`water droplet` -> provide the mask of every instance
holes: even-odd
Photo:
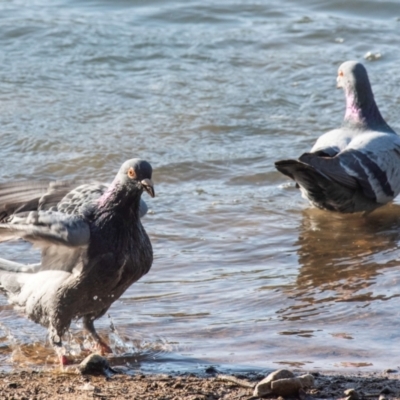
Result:
[[[96,300],[98,299],[98,296],[94,296],[93,299]]]

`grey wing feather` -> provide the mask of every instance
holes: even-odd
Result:
[[[349,175],[346,169],[341,165],[339,157],[321,157],[317,154],[311,153],[306,153],[299,157],[300,161],[313,167],[322,175],[327,178],[335,181],[349,188],[354,189],[358,187],[356,179]]]
[[[109,185],[101,183],[83,184],[75,179],[70,181],[57,181],[17,182],[0,184],[0,222],[13,214],[25,211],[48,210],[56,210],[65,212],[69,214],[78,213],[82,205],[86,202],[96,201],[107,189]],[[140,217],[142,218],[147,213],[148,209],[145,202],[141,199],[140,206]]]
[[[77,187],[67,193],[59,202],[57,206],[57,210],[64,213],[69,214],[76,214],[80,212],[82,208],[94,202],[98,199],[104,194],[108,187],[109,186],[105,184],[94,183],[92,184],[84,184]]]
[[[89,244],[90,234],[90,228],[83,218],[76,216],[69,216],[58,212],[46,211],[34,211],[27,213],[16,214],[8,218],[7,223],[0,223],[0,241],[10,240],[20,238],[27,240],[39,245],[45,246],[52,243],[70,247],[83,246]]]
[[[68,272],[74,272],[78,273],[82,271],[85,257],[86,253],[86,248],[82,247],[66,248],[68,247],[53,244],[48,246],[42,247],[42,257],[41,264],[39,270],[60,270]]]
[[[370,180],[371,174],[385,186],[387,182],[385,178],[385,174],[374,161],[370,159],[364,154],[358,151],[345,151],[332,158],[326,157],[320,157],[311,153],[303,154],[299,160],[312,166],[320,173],[327,178],[336,182],[346,187],[353,189],[362,188],[363,192],[365,196],[376,201],[376,194]]]
[[[41,265],[42,264],[29,264],[27,265],[8,260],[0,258],[0,270],[2,271],[15,272],[35,272],[39,270]]]
[[[10,273],[34,273],[46,270],[58,270],[68,272],[70,273],[75,272],[79,273],[83,268],[84,261],[86,256],[86,247],[77,247],[71,248],[60,245],[50,244],[48,245],[42,245],[42,254],[41,263],[33,264],[28,264],[28,265],[0,258],[0,276],[4,275],[2,271]]]
[[[18,212],[38,210],[47,210],[56,207],[59,201],[79,183],[76,181],[55,181],[51,182],[47,181],[27,182],[22,182],[6,183],[0,184],[0,221],[9,216]]]
[[[90,232],[89,225],[81,218],[77,216],[69,216],[58,212],[46,211],[17,214],[9,218],[9,222],[0,224],[0,241],[9,240],[20,238],[27,240],[38,246],[42,249],[42,255],[41,264],[25,265],[5,260],[0,259],[0,270],[11,272],[25,272],[29,273],[47,270],[56,270],[68,272],[80,272],[82,268],[85,254],[90,238]]]

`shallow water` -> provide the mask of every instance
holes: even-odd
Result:
[[[275,368],[281,365],[331,369],[355,368],[374,369],[397,367],[399,358],[400,205],[393,204],[364,217],[338,215],[311,209],[292,185],[272,167],[275,160],[296,156],[309,149],[319,134],[340,124],[344,111],[343,93],[335,89],[337,67],[347,59],[362,60],[367,67],[380,110],[388,122],[399,131],[400,77],[398,48],[400,5],[391,1],[221,1],[128,1],[92,0],[82,1],[9,0],[0,3],[0,161],[0,180],[35,178],[111,180],[123,161],[136,156],[149,160],[155,169],[156,199],[145,198],[151,210],[143,222],[153,242],[155,261],[149,274],[133,285],[97,324],[100,333],[108,338],[122,364],[154,371],[212,364],[240,368]],[[0,297],[0,367],[6,369],[25,364],[45,366],[53,354],[46,340],[46,330],[24,319]],[[30,263],[39,257],[27,244],[1,245],[1,256]],[[70,351],[79,353],[83,338],[79,324],[72,327]]]

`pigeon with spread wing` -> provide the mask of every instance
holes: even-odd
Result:
[[[152,245],[140,220],[141,206],[143,211],[141,196],[144,190],[153,198],[152,166],[144,160],[134,159],[124,162],[111,185],[87,184],[71,188],[71,183],[57,183],[50,185],[42,183],[0,185],[0,241],[23,239],[30,242],[41,249],[41,263],[25,265],[0,258],[0,288],[5,291],[10,302],[34,321],[48,328],[51,342],[59,354],[62,364],[66,361],[62,353],[62,337],[69,327],[72,320],[81,318],[85,329],[90,333],[102,352],[111,352],[109,346],[100,338],[94,327],[94,321],[104,315],[114,301],[120,297],[128,287],[149,271],[153,260]],[[21,193],[20,187],[29,188]]]

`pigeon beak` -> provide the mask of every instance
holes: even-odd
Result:
[[[141,182],[142,185],[144,190],[152,197],[155,197],[154,187],[153,183],[151,179],[143,179]]]

